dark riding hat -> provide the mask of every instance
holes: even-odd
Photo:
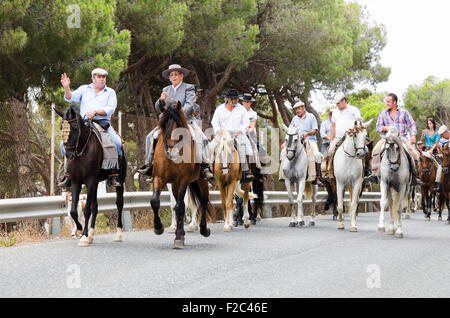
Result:
[[[182,73],[185,77],[190,73],[190,71],[184,68],[177,64],[171,64],[168,69],[162,72],[162,76],[166,79],[169,79],[169,76],[170,72],[174,71],[178,71]]]
[[[237,90],[233,89],[231,89],[224,95],[222,96],[225,98],[230,98],[234,99],[236,98],[240,98],[240,97]]]
[[[243,97],[242,95],[240,99],[243,101],[254,102],[256,101],[252,96],[251,94],[245,93],[244,92]]]

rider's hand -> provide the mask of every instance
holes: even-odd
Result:
[[[389,131],[389,127],[388,126],[384,126],[382,129],[383,134],[384,133],[387,133]]]
[[[61,75],[61,83],[64,88],[68,88],[70,85],[70,78],[65,74],[67,73],[65,73]]]
[[[168,93],[166,92],[162,92],[160,99],[162,101],[163,101],[168,97]]]
[[[94,111],[90,111],[86,113],[86,116],[87,118],[92,120],[96,115],[96,112]]]
[[[411,136],[410,140],[411,144],[416,144],[416,136]]]
[[[287,142],[286,141],[281,145],[281,149],[284,149],[286,146]]]

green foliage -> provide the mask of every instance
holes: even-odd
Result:
[[[410,85],[404,97],[405,108],[407,108],[415,120],[418,132],[426,128],[426,119],[431,117],[435,119],[438,127],[443,124],[448,125],[450,118],[450,80],[440,80],[434,77],[429,77],[420,85]]]
[[[109,223],[109,218],[103,213],[99,213],[97,216],[95,224],[95,230],[98,234],[103,233],[105,233],[109,232],[110,228]]]
[[[0,245],[4,247],[10,247],[16,244],[17,242],[17,238],[13,235],[11,235],[5,238],[1,238],[0,236]]]

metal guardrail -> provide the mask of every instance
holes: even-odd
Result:
[[[67,203],[64,196],[56,196],[50,197],[45,197],[26,198],[12,199],[6,199],[0,200],[0,222],[4,223],[15,222],[27,219],[34,219],[57,218],[67,215]],[[128,211],[139,208],[151,208],[150,203],[152,192],[124,192],[124,211]],[[110,212],[116,210],[116,193],[107,193],[98,196],[98,212]],[[265,191],[265,205],[269,206],[274,205],[288,204],[288,196],[287,192],[275,191]],[[359,203],[368,203],[380,201],[381,195],[379,192],[364,192],[360,199]],[[220,191],[210,191],[210,197],[211,203],[215,206],[221,206]],[[170,198],[168,190],[161,193],[161,208],[170,208]],[[327,196],[327,192],[318,192],[317,197],[317,202],[324,202]],[[344,199],[347,203],[350,197],[346,194]],[[311,203],[311,200],[303,200],[305,204]],[[298,194],[294,193],[294,203]],[[272,217],[265,213],[264,217]]]

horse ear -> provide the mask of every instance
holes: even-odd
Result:
[[[177,101],[177,105],[176,108],[179,112],[182,108],[182,106],[180,102],[181,101]]]
[[[52,108],[55,110],[56,114],[57,114],[62,118],[64,118],[64,113],[60,111],[55,108]]]
[[[362,124],[363,127],[367,129],[368,126],[372,123],[373,119],[374,118],[371,119],[367,122]]]
[[[288,128],[283,122],[282,125],[283,130],[287,133],[288,132]]]

